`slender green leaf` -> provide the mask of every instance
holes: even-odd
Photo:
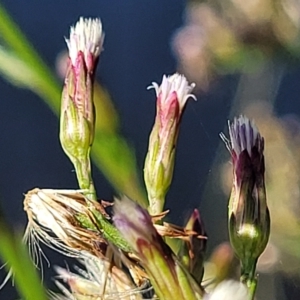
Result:
[[[144,206],[146,206],[145,193],[140,184],[134,153],[126,141],[119,133],[117,123],[118,117],[112,105],[110,97],[97,85],[94,96],[95,100],[96,112],[98,116],[96,123],[96,135],[92,151],[92,156],[97,166],[103,173],[113,186],[119,193],[124,194],[137,201]],[[56,115],[59,115],[60,109],[61,87],[58,81],[28,41],[20,29],[11,18],[0,2],[0,37],[5,43],[5,47],[0,49],[0,72],[7,79],[14,84],[31,90],[40,96]]]
[[[3,216],[0,211],[0,255],[3,261],[7,262],[6,267],[9,269],[13,270],[14,278],[15,283],[18,290],[23,299],[30,300],[47,300],[46,292],[42,285],[41,281],[38,275],[37,271],[32,263],[28,252],[25,246],[22,242],[21,236],[14,233],[8,226],[5,222]]]

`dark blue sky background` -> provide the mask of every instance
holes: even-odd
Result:
[[[101,55],[97,76],[110,91],[121,117],[123,132],[131,144],[135,147],[139,166],[142,171],[144,157],[147,149],[148,136],[153,122],[155,107],[155,95],[153,90],[147,92],[146,87],[153,81],[160,82],[163,74],[170,74],[176,71],[176,62],[170,47],[171,36],[183,23],[185,1],[174,0],[112,1],[96,0],[83,1],[67,0],[61,1],[19,0],[3,0],[1,1],[47,63],[53,70],[57,54],[66,48],[64,37],[68,35],[70,25],[74,24],[80,16],[101,18],[105,33],[105,50]],[[58,119],[38,97],[29,91],[16,88],[0,78],[0,199],[8,220],[17,228],[23,229],[26,223],[26,217],[23,211],[23,193],[35,187],[60,188],[76,188],[76,179],[70,163],[61,149],[58,138]],[[218,134],[224,128],[232,99],[234,95],[237,81],[233,75],[217,79],[209,93],[198,95],[198,102],[190,101],[187,105],[180,134],[176,166],[173,185],[168,196],[167,207],[173,207],[172,220],[181,225],[191,208],[200,206],[202,192],[207,179],[210,175],[210,166],[215,154],[219,139]],[[299,90],[300,69],[296,67],[286,74],[279,90],[276,109],[282,114],[300,111]],[[95,179],[99,197],[112,200],[113,191],[100,173],[95,170]],[[17,299],[9,284],[0,294],[1,299]],[[226,231],[226,226],[220,229]]]

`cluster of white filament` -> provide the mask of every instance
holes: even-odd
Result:
[[[228,123],[231,145],[231,149],[234,150],[237,155],[239,155],[242,151],[247,150],[248,153],[251,158],[252,151],[252,148],[256,145],[257,141],[257,140],[261,140],[261,137],[256,126],[255,126],[254,122],[243,116],[238,117],[240,118],[235,118],[233,124]]]
[[[112,270],[110,268],[110,263],[107,261],[94,256],[85,251],[82,251],[79,261],[85,269],[75,266],[77,273],[70,272],[69,270],[60,267],[56,267],[58,278],[67,284],[72,289],[66,288],[60,281],[55,280],[56,285],[64,295],[60,295],[52,293],[52,297],[51,300],[60,300],[73,299],[72,284],[75,288],[75,294],[83,299],[123,300],[143,300],[141,291],[144,287],[136,287],[124,277],[122,272],[117,274]]]
[[[91,54],[94,58],[98,57],[102,49],[104,35],[102,31],[102,25],[101,20],[97,18],[93,19],[90,18],[86,19],[81,17],[74,27],[73,25],[70,29],[70,38],[65,40],[67,44],[69,51],[69,55],[71,59],[73,65],[75,65],[77,56],[80,51],[85,54],[84,55],[86,61],[88,57]]]
[[[185,76],[177,73],[173,74],[174,75],[168,76],[164,75],[160,87],[156,82],[152,82],[152,85],[148,87],[148,89],[153,88],[155,89],[157,97],[161,96],[161,102],[164,103],[169,97],[171,93],[176,92],[181,111],[183,108],[188,98],[192,97],[195,101],[196,99],[195,95],[191,94],[192,90],[194,89],[195,85],[194,83],[190,84],[188,82]]]

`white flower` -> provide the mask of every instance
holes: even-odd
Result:
[[[247,289],[244,284],[241,283],[237,281],[232,280],[228,280],[220,283],[211,293],[206,296],[205,296],[204,300],[247,300],[249,296],[248,293]]]
[[[193,82],[190,86],[185,76],[177,73],[176,73],[171,76],[168,76],[164,75],[163,78],[162,82],[160,86],[156,83],[152,81],[152,85],[148,87],[148,89],[153,88],[155,89],[157,97],[161,97],[160,101],[163,103],[167,102],[171,95],[171,94],[175,92],[179,103],[180,109],[181,110],[183,109],[188,98],[192,97],[195,101],[196,99],[195,95],[191,94],[191,93],[195,86]]]
[[[99,18],[93,19],[90,18],[85,20],[82,16],[73,28],[73,25],[70,30],[70,39],[65,39],[69,49],[69,55],[71,59],[73,65],[76,65],[76,59],[80,51],[84,54],[85,62],[89,61],[89,56],[92,55],[94,59],[98,57],[102,49],[104,35],[102,31],[102,24]]]

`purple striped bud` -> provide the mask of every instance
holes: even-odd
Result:
[[[147,273],[155,291],[159,299],[164,299],[168,300],[179,299],[186,300],[201,299],[203,293],[200,287],[188,272],[182,265],[176,256],[158,233],[153,225],[151,218],[147,211],[134,202],[124,197],[123,199],[115,202],[114,210],[115,214],[113,218],[114,223],[117,228],[131,247]]]
[[[254,123],[245,117],[241,116],[235,119],[233,123],[229,125],[230,140],[227,140],[223,134],[221,136],[231,154],[233,166],[233,184],[232,191],[229,203],[229,230],[230,240],[233,247],[242,264],[242,274],[246,277],[255,270],[257,260],[266,247],[269,238],[270,230],[270,218],[267,205],[264,174],[265,173],[264,152],[264,140]]]

